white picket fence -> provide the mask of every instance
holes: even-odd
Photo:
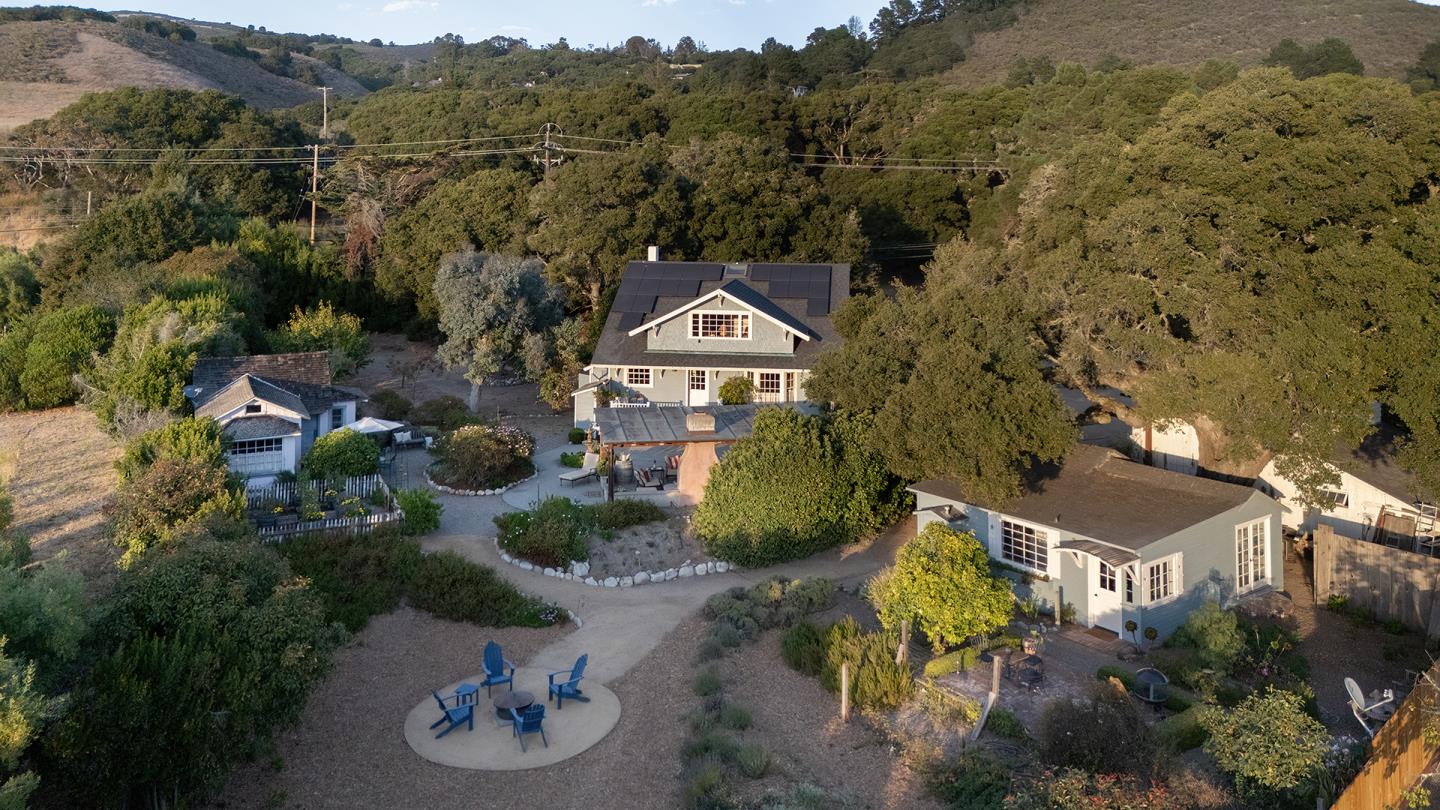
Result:
[[[299,504],[300,498],[299,482],[288,482],[276,482],[260,488],[246,489],[247,509],[257,509],[278,506]],[[377,490],[383,491],[389,500],[390,492],[381,475],[372,473],[371,475],[347,478],[338,491],[338,498],[353,497],[368,498]],[[316,480],[309,483],[318,497],[322,497],[332,483],[328,481]]]
[[[403,511],[394,506],[394,499],[388,486],[380,474],[347,478],[335,491],[334,499],[361,498],[370,509],[369,500],[377,491],[383,494],[386,507],[394,507],[392,511],[380,511],[369,514],[293,522],[269,522],[262,518],[257,532],[265,542],[278,542],[297,535],[316,532],[336,532],[354,534],[368,533],[378,526],[403,520]],[[246,491],[247,508],[251,510],[271,510],[277,507],[296,508],[301,502],[299,482],[277,482],[265,487]],[[317,500],[333,487],[334,481],[310,481]]]
[[[268,542],[277,542],[296,535],[319,532],[324,533],[336,532],[354,534],[370,533],[376,526],[403,520],[404,512],[398,509],[392,512],[385,512],[346,518],[334,518],[315,521],[307,521],[285,525],[266,526],[259,529],[261,539]]]

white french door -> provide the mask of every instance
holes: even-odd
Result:
[[[1088,572],[1090,587],[1089,604],[1089,624],[1093,627],[1100,627],[1111,630],[1119,634],[1122,626],[1121,599],[1119,588],[1119,570],[1097,558],[1091,558]]]
[[[704,406],[710,403],[709,389],[709,371],[701,369],[692,369],[687,371],[687,404],[691,406]]]

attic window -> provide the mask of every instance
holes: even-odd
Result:
[[[715,312],[697,312],[691,314],[691,338],[746,339],[750,339],[750,315],[745,313]]]
[[[1340,490],[1325,488],[1320,493],[1322,503],[1327,511],[1331,509],[1342,508],[1348,507],[1348,493]]]
[[[258,403],[248,403],[245,407],[244,411],[246,415],[253,414],[258,414],[262,412],[262,406]]]

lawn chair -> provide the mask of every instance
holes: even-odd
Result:
[[[678,480],[678,474],[682,456],[681,454],[667,456],[665,460],[665,475],[667,480],[674,481]]]
[[[1346,676],[1344,683],[1352,712],[1369,737],[1373,738],[1376,729],[1392,716],[1395,710],[1393,690],[1385,689],[1379,699],[1371,699],[1366,697],[1356,681]]]
[[[580,469],[560,473],[558,477],[562,482],[573,483],[598,474],[599,454],[592,452],[586,452]]]
[[[635,481],[638,487],[645,488],[652,487],[658,490],[663,490],[664,482],[664,477],[663,472],[658,474],[649,469],[641,467],[634,467],[633,472]]]
[[[481,685],[486,687],[487,697],[491,695],[491,686],[501,684],[509,684],[510,690],[513,691],[514,664],[507,659],[503,658],[501,647],[494,641],[490,641],[485,645],[482,658],[482,667],[486,677]]]
[[[448,699],[442,697],[432,689],[432,694],[442,712],[443,716],[430,726],[432,730],[445,723],[450,723],[447,727],[436,735],[436,739],[442,738],[463,723],[469,724],[467,730],[473,731],[475,703],[471,702],[462,702],[463,698],[459,695],[455,695]],[[456,705],[452,707],[447,704],[447,700],[454,701]]]
[[[554,698],[557,703],[557,710],[563,708],[563,699],[570,699],[589,703],[589,698],[582,693],[578,685],[583,677],[585,668],[588,661],[588,654],[582,654],[577,660],[575,665],[571,670],[553,672],[549,674],[548,698]],[[556,677],[562,675],[566,676],[564,680],[557,683]]]
[[[543,727],[543,722],[545,715],[545,705],[532,705],[525,708],[522,714],[514,709],[510,710],[512,718],[512,736],[519,738],[522,749],[522,753],[526,752],[524,735],[528,733],[540,733],[545,747],[548,748],[548,742]]]

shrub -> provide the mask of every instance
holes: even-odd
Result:
[[[738,749],[738,742],[731,736],[712,731],[701,735],[688,741],[681,752],[685,759],[691,761],[709,758],[717,762],[726,763],[732,762]]]
[[[1123,667],[1116,665],[1103,665],[1096,672],[1096,678],[1102,682],[1112,678],[1118,680],[1127,691],[1133,692],[1136,687],[1136,681],[1134,673]]]
[[[1296,788],[1323,764],[1329,738],[1324,726],[1305,713],[1303,700],[1297,695],[1268,687],[1264,692],[1249,696],[1228,712],[1209,707],[1201,710],[1200,723],[1210,735],[1204,749],[1214,757],[1221,770],[1232,775],[1242,793],[1282,792]]]
[[[5,654],[17,659],[33,662],[37,667],[38,685],[50,685],[78,655],[87,629],[82,579],[79,575],[65,571],[61,566],[48,564],[33,572],[0,567],[0,638],[6,638]]]
[[[426,535],[439,529],[443,507],[429,489],[413,488],[395,492],[396,505],[404,514],[403,528],[406,535],[413,536]]]
[[[770,754],[761,744],[752,742],[740,745],[734,756],[736,766],[742,774],[751,779],[757,779],[763,777],[770,767]]]
[[[431,426],[445,432],[453,431],[461,427],[476,423],[478,420],[462,399],[448,394],[424,402],[414,407],[410,414],[411,421],[416,424]]]
[[[755,385],[747,376],[732,376],[724,381],[720,386],[717,393],[720,403],[726,405],[739,405],[750,404],[753,400]]]
[[[835,587],[831,581],[821,578],[792,580],[776,576],[748,588],[738,586],[716,595],[707,600],[704,611],[707,618],[714,620],[719,626],[733,628],[744,640],[754,640],[761,631],[797,621],[807,613],[828,608],[833,604]]]
[[[179,529],[187,523],[203,519],[211,513],[222,513],[237,518],[242,516],[244,508],[243,493],[229,491],[225,470],[195,461],[162,459],[155,462],[139,476],[122,484],[108,510],[113,526],[115,543],[124,549],[122,564],[130,565],[150,548],[169,543],[179,537]]]
[[[337,312],[329,302],[322,302],[307,311],[296,307],[288,321],[278,330],[267,335],[272,351],[283,353],[294,352],[325,351],[329,353],[331,370],[334,375],[342,378],[352,374],[367,362],[370,350],[370,342],[359,317],[349,313]]]
[[[452,487],[469,490],[493,489],[524,479],[534,472],[532,457],[535,445],[533,437],[523,431],[513,428],[476,424],[458,428],[443,436],[436,446],[437,461],[432,469],[432,476],[439,482]]]
[[[1023,742],[1029,739],[1029,735],[1016,715],[1009,710],[1002,707],[992,707],[986,723],[986,730],[1000,737]]]
[[[982,710],[981,703],[962,695],[953,695],[937,688],[927,688],[921,692],[921,703],[927,715],[935,722],[943,726],[972,725],[978,721]]]
[[[342,622],[351,633],[362,629],[371,617],[392,611],[408,590],[420,564],[421,555],[418,543],[382,529],[369,534],[355,535],[333,533],[305,535],[284,543],[280,548],[295,573],[307,577],[312,591],[323,601],[328,620]]]
[[[377,391],[370,395],[368,399],[369,403],[379,418],[395,421],[404,420],[411,415],[414,405],[409,399],[395,391],[386,389]]]
[[[441,618],[495,627],[513,626],[542,627],[552,625],[560,618],[558,610],[522,593],[488,567],[470,562],[449,550],[422,557],[409,597],[412,604]]]
[[[1245,645],[1236,617],[1232,612],[1222,610],[1215,600],[1206,600],[1198,609],[1190,613],[1186,621],[1172,636],[1169,642],[1171,646],[1194,649],[1200,668],[1212,670],[1222,677],[1231,672]]]
[[[750,567],[761,567],[814,554],[820,550],[875,534],[901,513],[907,499],[898,482],[866,447],[867,423],[856,417],[807,416],[788,409],[765,409],[756,415],[753,434],[736,442],[721,464],[712,471],[702,500],[693,517],[694,530],[711,555]]]
[[[748,729],[752,723],[751,713],[742,707],[726,704],[718,712],[717,720],[720,725],[730,730],[741,731]]]
[[[707,668],[697,675],[692,685],[692,689],[697,696],[704,697],[718,693],[723,685],[718,673],[712,668]]]
[[[925,664],[923,671],[926,678],[939,678],[969,669],[976,662],[981,651],[977,648],[971,647],[964,647],[933,658]]]
[[[936,762],[927,773],[927,787],[934,796],[944,802],[949,810],[997,810],[1003,806],[1011,784],[1010,769],[991,756],[981,751],[966,751],[954,760]]]
[[[1007,624],[1011,616],[1013,599],[1009,580],[990,576],[989,555],[973,534],[958,532],[939,523],[930,523],[914,538],[900,547],[895,564],[871,580],[868,593],[883,625],[897,630],[903,621],[913,620],[916,628],[930,638],[937,653],[945,646],[958,644],[970,636],[987,633]]]
[[[572,561],[588,560],[587,540],[593,528],[589,510],[562,496],[553,496],[542,501],[532,513],[507,513],[493,518],[499,530],[499,546],[507,552],[542,567],[564,568]]]
[[[702,663],[717,660],[723,658],[726,652],[726,645],[713,635],[702,640],[697,650],[697,660]]]
[[[314,479],[329,480],[368,475],[378,472],[380,453],[378,444],[367,436],[351,429],[342,428],[327,433],[316,439],[302,461],[302,468]]]
[[[114,334],[114,318],[94,307],[81,306],[55,310],[46,314],[14,323],[0,341],[0,409],[41,409],[55,407],[73,402],[76,395],[74,376],[86,372],[93,366],[93,357],[109,346]]]
[[[653,503],[637,499],[618,499],[612,502],[598,504],[592,507],[596,522],[600,528],[615,530],[666,519],[666,513],[661,507]]]
[[[1065,769],[1057,773],[1049,771],[1017,784],[1017,789],[1008,797],[1004,807],[1008,810],[1169,810],[1178,804],[1177,798],[1164,786],[1147,786],[1143,780],[1127,774],[1092,774],[1076,769]]]
[[[894,658],[899,639],[897,635],[889,632],[863,633],[851,616],[829,627],[825,637],[826,654],[820,675],[821,683],[833,692],[839,692],[841,664],[848,662],[851,680],[850,691],[852,702],[857,708],[882,710],[897,707],[910,697],[914,690],[913,676],[907,665],[895,663]]]
[[[27,806],[26,799],[38,783],[34,775],[27,772],[5,779],[3,775],[16,769],[23,754],[58,707],[58,702],[47,698],[36,684],[36,664],[5,656],[5,639],[0,636],[0,808],[22,810]]]
[[[588,435],[586,430],[581,428],[571,428],[568,432],[567,437],[569,444],[580,444],[584,442]]]
[[[1201,708],[1193,707],[1171,716],[1155,724],[1153,732],[1158,742],[1171,752],[1176,754],[1183,753],[1198,747],[1205,743],[1209,735],[1205,728],[1201,723]]]
[[[1041,717],[1039,733],[1044,758],[1056,766],[1078,768],[1093,773],[1131,773],[1147,777],[1157,772],[1157,751],[1148,729],[1130,696],[1110,681],[1093,684],[1084,699],[1058,699],[1047,705]]]
[[[791,668],[804,675],[819,676],[825,657],[824,635],[817,626],[807,621],[800,621],[788,628],[782,636],[781,643],[782,657]]]
[[[121,483],[126,482],[140,475],[159,459],[191,461],[218,468],[226,465],[224,432],[219,423],[207,417],[187,417],[140,435],[128,443],[121,458],[115,464]]]
[[[578,469],[583,467],[583,462],[584,454],[579,452],[572,453],[566,452],[562,452],[559,458],[561,465],[568,468]]]

